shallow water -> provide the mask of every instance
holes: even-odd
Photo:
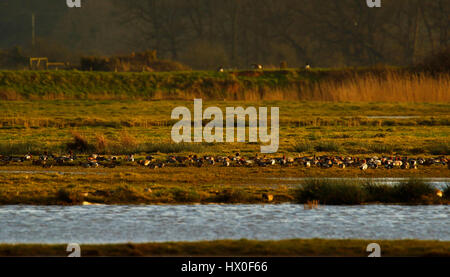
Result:
[[[295,238],[337,238],[386,239],[405,239],[450,240],[450,206],[408,206],[386,205],[348,206],[326,206],[313,210],[304,210],[302,205],[283,204],[279,205],[186,205],[162,206],[0,206],[0,243],[113,243],[138,242],[190,241],[245,238],[249,239],[272,240]]]
[[[363,182],[366,181],[370,181],[376,184],[380,184],[393,185],[398,184],[403,181],[406,181],[411,178],[391,177],[361,178],[349,178],[330,177],[326,178],[319,178],[317,179],[338,180],[359,180]],[[443,189],[447,186],[450,186],[450,178],[440,177],[433,177],[431,178],[418,178],[431,185],[436,188]],[[271,179],[293,181],[304,181],[310,179],[305,177],[298,178],[294,177],[287,177],[285,178],[269,178]],[[297,184],[291,184],[294,185],[299,185]]]

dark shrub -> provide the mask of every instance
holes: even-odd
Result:
[[[86,138],[86,137],[81,134],[76,132],[72,132],[73,140],[73,142],[67,144],[67,148],[70,150],[83,153],[89,152],[94,150],[95,148],[94,146],[89,144]]]

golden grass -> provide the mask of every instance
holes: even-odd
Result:
[[[414,74],[408,75],[402,75],[390,72],[383,77],[376,76],[371,74],[363,77],[354,78],[340,82],[333,81],[321,82],[314,86],[311,100],[324,101],[335,101],[340,102],[344,101],[357,102],[394,102],[398,101],[405,102],[450,102],[450,96],[449,90],[450,86],[450,77],[447,75],[441,75],[435,78],[427,76]]]
[[[81,257],[98,256],[162,256],[166,257],[173,256],[274,256],[294,257],[296,256],[311,257],[329,256],[334,257],[366,257],[370,254],[366,250],[367,245],[376,242],[381,246],[381,257],[450,257],[450,242],[440,241],[406,240],[343,240],[309,239],[297,239],[274,241],[243,240],[236,240],[204,241],[198,242],[171,242],[134,244],[130,243],[124,244],[81,245]],[[15,245],[3,244],[0,248],[0,256],[18,257],[22,256],[67,256],[66,245],[33,245],[19,244]]]
[[[242,88],[238,90],[229,90],[222,100],[233,101],[319,101],[342,102],[379,102],[442,103],[450,101],[450,95],[449,91],[450,83],[450,75],[440,75],[436,77],[422,74],[408,74],[388,71],[383,74],[368,73],[361,76],[355,75],[351,77],[338,80],[331,78],[325,78],[316,82],[296,83],[285,86],[273,87],[261,86],[254,88]],[[221,100],[209,97],[201,93],[191,93],[187,91],[177,93],[176,99],[183,99],[187,100],[195,97],[213,100]],[[174,97],[168,97],[160,92],[157,99],[162,100],[174,99]]]

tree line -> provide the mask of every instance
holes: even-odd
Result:
[[[59,60],[66,59],[78,60],[81,55],[108,55],[153,49],[157,51],[158,57],[179,61],[197,69],[211,69],[221,66],[228,68],[246,68],[255,63],[276,67],[282,62],[291,67],[299,67],[308,63],[316,67],[367,66],[379,64],[408,65],[418,62],[427,56],[449,46],[450,0],[383,0],[382,8],[368,8],[365,0],[151,0],[122,1],[118,0],[85,0],[81,9],[67,9],[65,1],[55,0],[7,0],[0,2],[0,48],[8,48],[19,45],[35,55],[44,54]],[[30,38],[31,28],[29,16],[35,12],[37,41],[32,46]]]

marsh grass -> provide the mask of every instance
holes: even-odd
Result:
[[[321,179],[308,179],[296,190],[296,200],[300,203],[305,203],[316,200],[325,205],[352,205],[361,204],[364,200],[364,192],[359,184],[352,180],[343,180]]]
[[[342,148],[341,145],[335,142],[331,141],[321,141],[314,147],[315,151],[320,152],[333,152],[337,153],[337,152],[341,151]]]
[[[221,203],[243,203],[260,202],[261,200],[253,195],[243,190],[233,188],[229,188],[223,190],[219,193],[213,198],[214,202]]]
[[[391,154],[394,152],[395,148],[395,146],[387,144],[373,143],[374,144],[369,144],[367,148],[372,152],[375,153],[382,153]]]
[[[0,143],[0,154],[7,155],[27,154],[28,153],[34,154],[41,153],[41,151],[45,151],[45,146],[36,142],[2,142],[4,143]]]
[[[410,178],[409,180],[401,182],[393,187],[393,194],[397,202],[404,203],[420,203],[426,201],[428,197],[434,197],[435,189],[428,183],[427,183],[422,179]]]
[[[306,142],[299,142],[295,144],[292,147],[291,151],[296,152],[302,153],[305,152],[309,152],[313,150],[314,148],[313,144]]]
[[[303,184],[295,190],[295,198],[298,203],[307,203],[308,201],[319,200],[320,203],[332,205],[353,205],[367,203],[391,203],[418,204],[439,203],[440,199],[435,194],[435,190],[433,186],[421,179],[412,178],[394,185],[380,184],[375,183],[371,180],[367,181],[345,179],[341,180],[327,179],[311,179],[305,180]]]

